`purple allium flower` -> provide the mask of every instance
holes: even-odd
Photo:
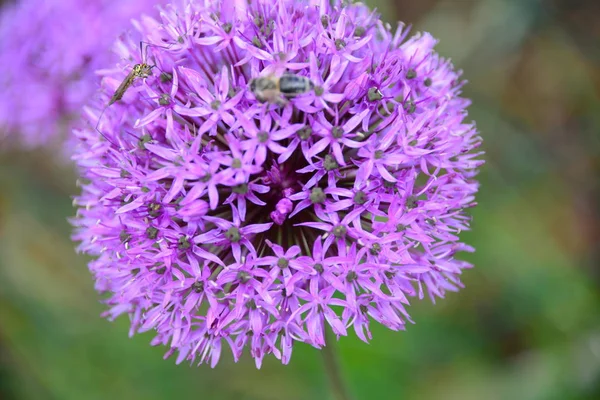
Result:
[[[118,57],[109,50],[116,37],[129,25],[129,20],[143,12],[150,12],[158,1],[128,0],[21,0],[2,8],[0,16],[0,62],[2,69],[0,76],[0,141],[20,142],[25,147],[43,145],[58,139],[65,139],[71,130],[70,124],[97,89],[98,83],[94,70],[118,62]]]
[[[164,9],[161,22],[146,18],[137,27],[150,44],[147,61],[156,64],[152,77],[137,79],[122,100],[108,108],[98,125],[102,135],[91,127],[77,132],[79,148],[76,158],[83,176],[75,234],[80,250],[97,257],[89,264],[99,291],[108,293],[109,318],[128,313],[132,332],[156,331],[153,343],[167,345],[180,361],[217,363],[224,345],[229,347],[236,361],[247,346],[258,367],[269,352],[287,364],[295,341],[324,347],[326,324],[340,337],[352,328],[363,341],[369,340],[372,319],[394,330],[404,329],[409,317],[406,310],[410,297],[439,297],[460,287],[459,274],[471,264],[454,258],[457,252],[474,250],[459,241],[458,234],[470,226],[465,209],[473,206],[480,152],[473,152],[482,143],[474,126],[464,121],[469,102],[459,96],[463,82],[450,64],[432,51],[435,41],[428,33],[411,37],[401,24],[395,34],[364,5],[323,2],[222,0],[191,3],[188,7]],[[250,79],[285,72],[311,78],[315,88],[282,105],[259,102],[249,87]],[[86,110],[93,128],[111,94],[130,69],[105,71],[101,101]],[[129,68],[141,61],[137,43],[122,41],[118,46]]]

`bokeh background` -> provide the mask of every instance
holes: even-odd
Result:
[[[435,304],[415,301],[410,311],[416,323],[405,332],[393,332],[373,324],[374,341],[368,346],[354,337],[343,338],[337,345],[343,374],[355,399],[432,400],[588,400],[600,398],[600,1],[556,0],[370,0],[390,23],[400,19],[441,39],[437,51],[451,59],[469,81],[464,94],[474,100],[469,112],[483,135],[487,163],[480,173],[481,189],[471,231],[462,236],[478,250],[467,258],[477,266],[464,274],[465,289]],[[128,322],[125,317],[112,324],[98,317],[103,310],[86,267],[87,259],[74,253],[67,218],[74,213],[70,197],[77,192],[71,167],[59,162],[56,149],[0,154],[0,399],[210,399],[285,400],[331,399],[320,352],[306,345],[297,345],[290,365],[284,366],[270,356],[258,372],[249,356],[236,365],[226,356],[215,370],[161,360],[165,349],[149,347],[150,334],[127,338]]]

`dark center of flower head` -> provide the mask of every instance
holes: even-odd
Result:
[[[371,249],[369,250],[372,255],[378,255],[381,250],[381,245],[378,243],[374,243],[371,247]]]
[[[366,193],[361,190],[356,192],[353,199],[356,204],[361,205],[365,204],[367,200],[367,196]]]
[[[343,225],[338,225],[334,227],[332,232],[334,236],[338,238],[344,238],[347,232],[347,228]]]
[[[306,140],[310,138],[312,134],[313,129],[309,126],[306,126],[302,128],[297,132],[298,137],[302,140]]]
[[[127,243],[131,238],[131,234],[127,233],[126,231],[122,231],[119,237],[121,242],[123,243]]]
[[[234,193],[244,195],[248,193],[248,186],[246,183],[242,183],[244,184],[237,185],[232,188],[232,190]]]
[[[228,240],[234,243],[239,242],[241,239],[241,234],[238,228],[236,227],[231,227],[226,231],[225,236]]]
[[[213,100],[210,105],[212,109],[216,111],[219,110],[220,106],[221,106],[221,102],[218,100]]]
[[[171,99],[170,95],[166,93],[162,93],[159,98],[159,104],[163,106],[169,105],[171,103]]]
[[[336,169],[340,166],[339,165],[333,156],[328,154],[329,155],[326,155],[323,161],[323,166],[326,171],[331,171]]]
[[[324,202],[326,197],[324,192],[323,192],[322,188],[318,187],[316,187],[311,190],[310,199],[313,204],[322,203]]]
[[[289,261],[285,258],[281,257],[280,259],[279,257],[277,264],[279,268],[283,269],[288,268],[289,264]]]
[[[356,280],[358,277],[357,273],[354,271],[349,271],[346,277],[346,281],[350,283]]]
[[[244,284],[250,281],[251,277],[251,276],[248,272],[244,271],[240,271],[237,275],[237,279],[241,282],[240,283]]]
[[[158,230],[156,227],[152,227],[152,226],[148,228],[147,227],[146,234],[149,239],[156,239],[156,238],[158,234]]]
[[[354,36],[357,37],[362,37],[365,35],[366,31],[364,27],[360,26],[359,26],[355,28],[354,32]]]
[[[178,243],[178,248],[181,250],[186,250],[190,248],[191,247],[191,243],[190,243],[188,238],[184,236],[183,236],[179,238]]]
[[[202,293],[204,290],[204,282],[200,281],[197,281],[192,284],[192,289],[197,293]]]
[[[148,212],[151,217],[155,217],[159,216],[161,208],[161,204],[159,203],[153,202],[148,205]]]
[[[336,126],[332,128],[332,136],[337,139],[338,139],[343,137],[344,132],[343,128],[339,127],[340,126]]]
[[[152,137],[148,134],[143,134],[145,135],[142,135],[138,142],[138,147],[142,149],[145,149],[145,144],[149,143],[152,141]]]
[[[409,196],[406,201],[406,208],[409,210],[416,208],[418,203],[417,204],[418,198],[415,196]]]
[[[266,143],[269,139],[269,135],[268,133],[263,131],[264,132],[259,132],[257,136],[259,143]]]

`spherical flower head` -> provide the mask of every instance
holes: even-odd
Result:
[[[110,50],[111,44],[128,26],[131,18],[145,12],[151,12],[158,1],[126,0],[21,0],[3,8],[0,15],[0,62],[2,69],[0,76],[0,141],[30,148],[64,140],[71,132],[71,124],[83,106],[97,90],[98,80],[95,74],[96,69],[118,62],[118,57]]]
[[[152,344],[163,344],[182,361],[217,364],[223,347],[229,347],[236,361],[247,346],[258,367],[267,353],[287,364],[296,341],[319,348],[326,345],[324,333],[327,325],[339,337],[353,330],[360,339],[369,341],[372,320],[398,331],[411,321],[406,309],[410,297],[439,297],[460,287],[459,274],[471,265],[454,257],[459,252],[473,249],[459,241],[458,234],[470,226],[465,210],[473,206],[479,153],[473,151],[482,143],[474,126],[465,122],[467,101],[460,97],[462,82],[457,72],[433,51],[435,41],[428,33],[410,37],[402,25],[394,32],[364,5],[286,0],[191,2],[188,7],[164,9],[161,22],[147,19],[139,27],[149,48],[141,57],[135,42],[118,44],[129,67],[104,75],[102,101],[88,109],[90,128],[78,131],[82,194],[75,201],[80,207],[74,222],[81,251],[97,257],[89,264],[99,291],[109,293],[107,316],[130,315],[132,333],[152,330],[157,334]],[[136,63],[155,64],[151,76],[135,78],[122,99],[108,108],[94,129],[107,101]]]

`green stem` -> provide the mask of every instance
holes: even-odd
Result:
[[[327,377],[333,396],[334,400],[351,400],[347,387],[344,384],[342,377],[339,363],[334,345],[335,345],[335,337],[328,325],[325,330],[325,340],[326,344],[321,351],[322,357],[323,355],[324,366]]]

